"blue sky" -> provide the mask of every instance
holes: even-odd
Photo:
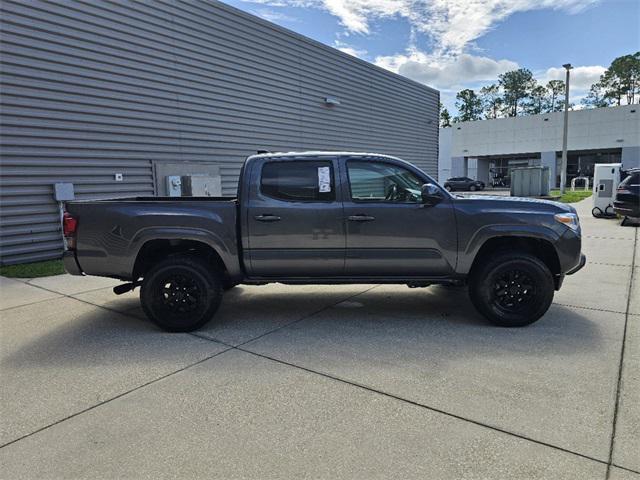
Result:
[[[499,73],[519,67],[528,67],[541,82],[563,77],[562,64],[569,62],[576,67],[572,73],[572,101],[577,103],[615,57],[640,50],[640,0],[476,0],[472,2],[468,0],[223,0],[229,4],[373,63],[441,90],[443,102],[452,110],[456,92],[463,88],[477,88],[495,81]]]

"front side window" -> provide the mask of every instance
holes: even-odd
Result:
[[[350,183],[352,201],[378,201],[404,203],[421,203],[421,189],[424,182],[417,175],[402,167],[388,163],[365,161],[348,161],[347,165]]]
[[[270,197],[286,201],[335,201],[335,192],[332,165],[330,161],[322,161],[302,160],[300,161],[274,161],[263,164],[261,180],[261,192]]]

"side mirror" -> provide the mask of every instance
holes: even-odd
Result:
[[[427,206],[433,206],[444,200],[438,187],[430,183],[422,185],[421,192],[422,202]]]

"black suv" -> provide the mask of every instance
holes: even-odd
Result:
[[[640,218],[640,168],[628,170],[626,178],[622,181],[618,187],[614,203],[614,211],[621,216],[635,218]]]
[[[483,190],[485,187],[485,183],[481,181],[476,180],[466,177],[454,177],[446,180],[444,186],[448,191],[459,190],[470,191]]]

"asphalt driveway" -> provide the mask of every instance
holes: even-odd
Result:
[[[435,287],[414,290],[403,286],[283,286],[239,287],[228,293],[216,320],[195,334],[165,334],[144,319],[136,294],[114,296],[111,280],[65,276],[23,281],[0,278],[1,393],[0,478],[461,478],[640,479],[640,283],[637,227],[620,227],[617,221],[592,219],[589,200],[579,204],[589,265],[566,281],[545,318],[530,327],[515,330],[492,327],[472,309],[464,289]]]

